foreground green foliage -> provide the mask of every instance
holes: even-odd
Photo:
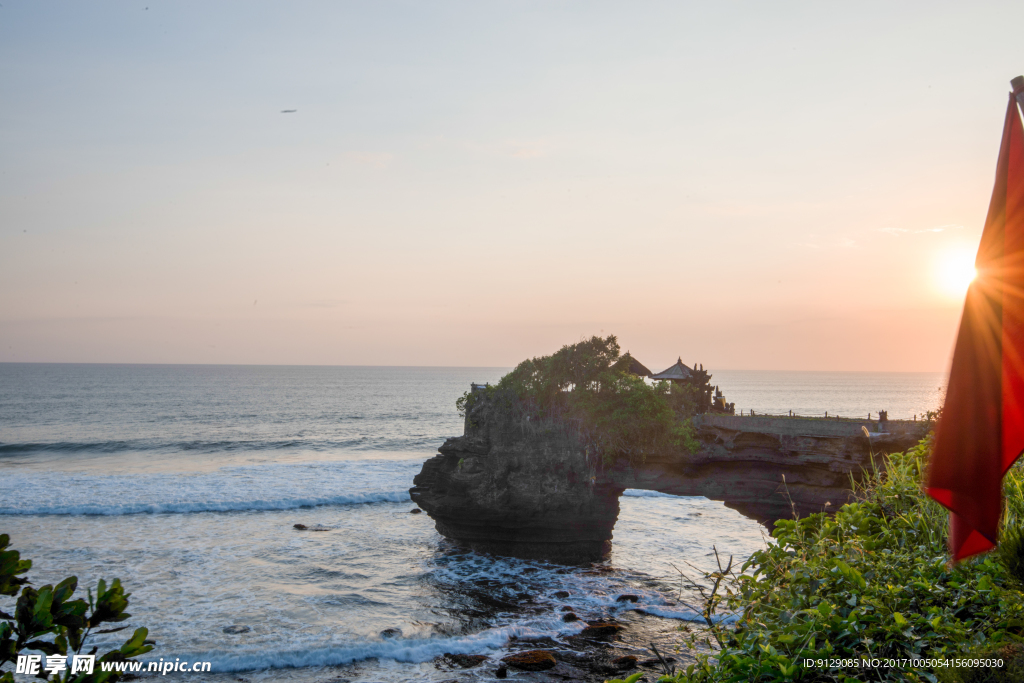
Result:
[[[101,683],[119,680],[123,673],[101,671],[101,662],[122,662],[152,650],[152,641],[147,640],[147,628],[138,628],[120,648],[97,656],[93,673],[71,674],[71,655],[82,654],[88,638],[100,624],[123,622],[131,616],[126,611],[130,594],[124,592],[119,580],[115,578],[109,585],[101,579],[95,591],[87,590],[88,600],[71,599],[77,587],[77,577],[69,577],[57,584],[33,588],[25,575],[32,566],[31,560],[22,560],[18,551],[9,549],[9,535],[0,533],[0,595],[18,596],[13,615],[0,610],[0,652],[0,665],[16,663],[19,655],[27,653],[64,656],[69,656],[64,673],[50,676],[41,668],[37,678],[44,680],[80,683]],[[0,683],[14,683],[13,672],[7,671],[0,675]],[[120,627],[99,632],[117,631],[128,627]],[[97,647],[84,653],[96,655]]]
[[[710,395],[709,386],[686,385],[674,386],[665,381],[650,385],[641,378],[627,372],[630,362],[628,354],[620,357],[620,347],[614,334],[604,338],[596,336],[572,345],[565,346],[553,355],[525,360],[488,390],[496,400],[509,399],[533,418],[550,419],[574,426],[588,447],[593,447],[608,463],[621,458],[640,463],[650,454],[691,453],[699,447],[689,420],[695,412],[699,401]],[[472,406],[474,395],[467,392],[456,404],[463,416]],[[700,381],[707,385],[711,376],[701,372]]]
[[[857,490],[858,502],[843,506],[834,517],[820,514],[796,521],[779,520],[773,533],[776,542],[751,556],[739,575],[726,571],[705,575],[705,580],[720,580],[721,586],[707,605],[709,613],[720,599],[741,617],[734,628],[710,624],[690,640],[718,641],[717,653],[699,656],[697,663],[665,681],[974,681],[1019,680],[1021,635],[1024,631],[1024,594],[1020,593],[1022,559],[1019,521],[1024,520],[1024,497],[1021,493],[1022,472],[1016,468],[1007,475],[1007,529],[1002,550],[950,567],[946,547],[947,512],[921,492],[921,477],[928,453],[927,441],[907,453],[890,456],[885,475],[875,475]],[[915,665],[903,660],[966,658],[971,657],[1002,657],[1004,670],[950,668],[933,664]]]

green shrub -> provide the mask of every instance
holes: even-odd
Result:
[[[930,445],[927,440],[906,453],[889,456],[884,473],[874,474],[856,489],[858,501],[841,507],[834,516],[819,514],[798,520],[778,520],[773,532],[774,542],[751,556],[741,572],[722,585],[728,606],[740,616],[735,628],[711,626],[690,639],[714,635],[723,644],[716,654],[698,656],[697,663],[665,681],[938,681],[940,675],[949,680],[988,680],[984,678],[947,678],[989,674],[901,664],[893,667],[863,667],[844,664],[842,660],[948,659],[995,652],[1013,652],[1024,631],[1024,598],[1001,554],[988,554],[950,567],[946,546],[947,512],[921,491],[921,477]],[[1018,468],[1007,475],[1008,509],[1024,510]],[[806,660],[821,660],[822,665],[805,666]],[[1019,538],[1010,531],[1005,538]]]
[[[32,566],[31,560],[22,560],[18,551],[9,549],[9,535],[0,533],[0,595],[15,596],[21,588],[12,614],[0,610],[0,665],[16,663],[19,655],[32,651],[51,656],[81,655],[89,638],[101,624],[123,622],[131,616],[127,612],[130,594],[126,593],[117,578],[108,585],[102,578],[95,591],[87,590],[88,600],[71,599],[77,587],[77,577],[69,577],[57,584],[34,588],[25,575]],[[94,673],[71,674],[71,656],[63,673],[49,676],[41,668],[37,677],[44,680],[79,683],[101,683],[119,680],[123,673],[102,671],[101,662],[122,662],[152,650],[153,641],[147,640],[148,629],[139,627],[120,648],[95,657]],[[14,673],[8,671],[0,675],[0,683],[14,683]],[[128,628],[122,627],[100,631],[107,633]],[[87,654],[96,655],[97,648],[93,647]]]
[[[1004,565],[1009,575],[1016,583],[1018,587],[1024,586],[1024,530],[1017,525],[1004,526],[996,553],[1000,563]]]
[[[565,346],[553,355],[525,360],[486,392],[493,402],[506,402],[506,407],[523,411],[533,418],[545,419],[574,427],[586,446],[594,448],[607,463],[622,459],[640,463],[651,454],[693,453],[699,448],[690,419],[701,396],[711,391],[706,387],[673,387],[667,382],[649,384],[642,378],[629,374],[615,335],[596,337]],[[456,403],[460,415],[465,416],[472,410],[476,395],[466,392]],[[702,372],[702,380],[706,385],[711,376]]]

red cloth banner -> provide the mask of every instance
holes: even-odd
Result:
[[[939,423],[928,473],[927,493],[950,510],[950,549],[954,562],[996,546],[1002,503],[1002,477],[1024,450],[1024,130],[1013,93],[1007,109],[993,193],[976,261],[977,276],[968,290],[954,352],[945,402]]]

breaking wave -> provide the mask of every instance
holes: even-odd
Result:
[[[627,489],[620,495],[634,497],[668,498],[680,498],[677,496],[656,491],[637,489]]]
[[[441,443],[440,439],[428,437],[384,437],[371,435],[344,439],[316,439],[294,438],[261,440],[257,439],[228,439],[167,441],[150,439],[0,443],[0,456],[28,456],[36,454],[97,454],[138,453],[192,453],[257,452],[299,450],[313,452],[357,451],[366,450],[409,451],[434,450]]]
[[[463,654],[479,654],[483,651],[496,651],[506,644],[510,635],[514,635],[522,629],[505,627],[491,629],[477,634],[460,637],[382,640],[275,651],[262,648],[257,652],[234,654],[215,652],[197,655],[192,660],[211,662],[213,672],[222,673],[285,668],[337,666],[375,658],[410,663],[426,662],[446,653]]]
[[[204,473],[169,473],[130,475],[55,472],[5,472],[5,485],[0,491],[0,515],[112,515],[283,510],[318,506],[405,502],[410,500],[408,490],[421,463],[417,461],[320,462],[231,467]]]

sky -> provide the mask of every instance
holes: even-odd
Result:
[[[900,2],[350,2],[36,2],[5,0],[0,5],[0,362],[61,362],[508,366],[595,334],[618,334],[621,346],[657,372],[681,357],[713,369],[946,371],[970,269],[989,202],[1010,79],[1024,71],[1024,3]]]

